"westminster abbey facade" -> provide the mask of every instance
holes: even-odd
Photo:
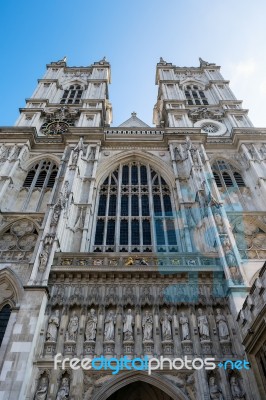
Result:
[[[247,113],[230,89],[229,82],[222,77],[219,66],[200,59],[198,67],[178,67],[161,59],[156,67],[157,101],[154,107],[152,127],[140,120],[135,112],[120,126],[112,127],[112,106],[109,100],[110,65],[105,58],[86,67],[69,67],[65,59],[50,63],[31,98],[27,100],[14,127],[1,127],[0,135],[0,400],[117,400],[121,399],[136,400],[244,400],[265,398],[266,366],[266,337],[265,332],[266,270],[266,128],[254,128]],[[170,368],[170,362],[164,361],[163,368],[152,372],[124,369],[117,374],[107,369],[97,370],[72,369],[67,361],[64,368],[53,368],[56,354],[70,357],[147,359],[215,359],[216,368]],[[251,368],[222,368],[225,360],[248,360]]]

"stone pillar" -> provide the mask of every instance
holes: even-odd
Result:
[[[7,348],[6,356],[0,378],[0,391],[3,399],[18,400],[25,400],[26,383],[30,380],[33,368],[33,362],[36,346],[38,340],[47,302],[47,292],[45,288],[35,287],[25,287],[24,295],[17,316],[16,323],[13,328]]]

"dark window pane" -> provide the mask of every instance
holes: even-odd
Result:
[[[109,220],[108,223],[107,228],[106,245],[112,245],[114,244],[115,234],[115,221],[113,220]]]
[[[47,175],[46,171],[41,171],[39,175],[35,184],[35,187],[41,187],[39,188],[43,187],[44,182],[46,178],[46,173]]]
[[[48,188],[52,188],[54,186],[56,175],[57,177],[57,171],[52,171],[52,172],[49,178],[47,185]]]
[[[102,245],[103,243],[104,227],[104,221],[102,220],[98,220],[97,222],[95,238],[95,245]]]
[[[109,205],[109,211],[108,215],[111,216],[115,216],[116,214],[116,195],[112,195],[110,196]]]
[[[223,172],[223,174],[222,175],[226,186],[228,187],[232,187],[234,186],[232,180],[230,176],[227,172]]]
[[[131,171],[131,181],[132,185],[134,185],[138,184],[138,171],[137,166],[132,166]]]
[[[106,204],[107,196],[105,195],[101,195],[100,197],[98,211],[98,216],[105,216],[106,210]]]
[[[166,226],[168,242],[169,245],[177,245],[176,233],[175,230],[174,221],[172,220],[166,220]]]
[[[142,206],[142,215],[144,216],[148,216],[150,215],[149,210],[149,200],[147,195],[143,195],[141,198]]]
[[[153,198],[154,206],[154,210],[155,216],[159,216],[162,215],[161,200],[159,195],[154,195]]]
[[[126,220],[121,220],[120,227],[120,245],[127,245],[128,243],[128,221]]]
[[[196,105],[200,105],[201,104],[200,100],[196,99],[195,102]]]
[[[131,241],[132,239],[132,245],[138,245],[140,244],[139,233],[139,221],[137,220],[133,220],[131,224],[131,232],[132,236]]]
[[[165,240],[163,226],[163,221],[160,219],[156,219],[155,222],[155,229],[156,233],[157,245],[163,245],[165,244]]]
[[[150,221],[148,220],[144,220],[143,223],[143,245],[151,245],[151,238]]]
[[[30,187],[34,178],[35,174],[35,172],[36,171],[33,170],[29,171],[29,172],[24,182],[23,187]]]
[[[191,105],[193,105],[193,101],[192,100],[188,100],[188,104]]]
[[[140,168],[141,180],[141,185],[146,185],[147,183],[147,170],[145,166],[141,166]]]
[[[163,198],[164,204],[165,214],[169,216],[170,215],[172,215],[172,211],[171,200],[169,195],[164,195]]]
[[[219,175],[215,172],[213,173],[217,187],[222,187],[222,183]]]
[[[5,333],[6,329],[10,316],[11,312],[11,308],[9,305],[5,305],[0,312],[0,347]]]
[[[245,183],[241,175],[242,174],[237,173],[239,172],[234,172],[234,177],[236,182],[239,187],[245,187]]]
[[[204,105],[208,105],[208,101],[203,99],[204,100],[202,100]]]
[[[129,182],[129,167],[127,166],[123,166],[122,173],[122,183],[123,185],[127,185]]]
[[[121,200],[121,215],[124,216],[128,216],[128,196],[126,195],[122,195]]]
[[[134,216],[138,216],[139,214],[138,200],[138,196],[137,195],[133,195],[131,199],[131,215]]]

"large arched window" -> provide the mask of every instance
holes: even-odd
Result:
[[[179,250],[179,245],[178,232],[176,222],[176,218],[170,189],[163,178],[148,165],[144,165],[138,162],[132,162],[125,165],[121,165],[106,178],[100,188],[93,250],[103,252],[117,251],[124,252],[148,252],[152,251],[167,252],[175,252]]]
[[[52,188],[55,182],[55,179],[57,175],[58,169],[57,165],[50,161],[41,161],[33,166],[28,173],[23,185],[23,187],[33,188],[34,187],[43,188],[44,186],[50,188]]]
[[[241,174],[237,171],[230,164],[223,160],[218,160],[213,164],[212,168],[215,181],[218,187],[223,188],[236,188],[245,187],[245,183],[243,179]]]
[[[52,188],[53,188],[58,171],[58,167],[53,161],[43,160],[32,166],[27,175],[23,184],[23,188],[26,188],[27,194],[23,201],[22,210],[30,209],[38,211],[42,208],[47,199],[46,198]]]
[[[10,317],[11,311],[11,307],[7,304],[1,309],[0,314],[0,346],[1,346],[3,338],[5,334],[6,328]]]

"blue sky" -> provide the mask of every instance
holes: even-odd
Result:
[[[113,108],[114,117],[113,126],[118,125],[128,118],[133,110],[148,124],[152,124],[152,112],[157,96],[157,88],[155,84],[155,68],[160,56],[178,66],[199,66],[198,57],[222,66],[222,73],[226,79],[231,80],[231,87],[238,98],[244,100],[243,106],[250,109],[250,116],[255,126],[266,126],[265,100],[266,96],[266,54],[265,50],[266,28],[265,18],[266,12],[266,2],[262,0],[233,0],[213,1],[207,0],[137,0],[133,1],[111,0],[94,1],[90,0],[27,0],[23,1],[9,0],[1,2],[0,9],[1,20],[0,33],[2,61],[0,66],[1,72],[0,125],[13,125],[18,116],[18,108],[25,106],[25,98],[30,97],[37,83],[37,79],[42,77],[47,63],[61,59],[66,54],[69,66],[89,65],[105,56],[111,64],[112,72],[112,82],[109,93]]]

